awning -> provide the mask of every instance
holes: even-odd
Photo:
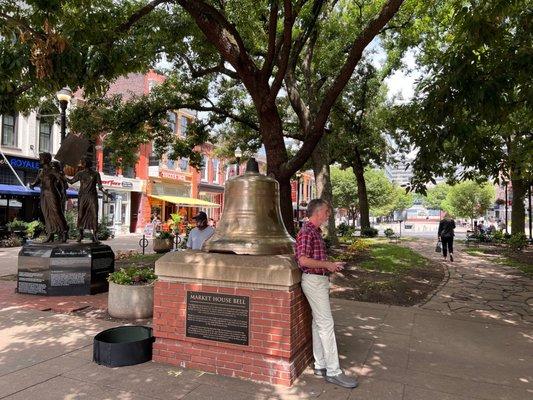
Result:
[[[38,187],[32,190],[27,187],[24,187],[20,185],[14,185],[0,184],[0,195],[24,196],[40,196],[40,188]],[[67,197],[72,198],[78,197],[78,191],[71,189],[67,189]]]
[[[150,195],[150,197],[179,205],[190,207],[213,208],[217,208],[221,206],[215,203],[193,198],[173,196],[164,195],[160,196],[154,195]]]

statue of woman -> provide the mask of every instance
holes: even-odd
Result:
[[[93,243],[97,241],[96,235],[98,226],[98,197],[97,188],[104,193],[108,195],[108,191],[103,188],[99,173],[92,168],[92,161],[86,158],[82,163],[83,170],[77,172],[71,179],[66,178],[67,182],[71,184],[75,183],[79,181],[80,185],[78,193],[78,218],[77,225],[79,232],[77,242],[81,242],[84,234],[84,229],[88,229],[92,230],[92,239]]]
[[[40,198],[40,205],[44,220],[47,234],[47,238],[45,239],[44,243],[52,242],[56,233],[61,237],[62,242],[66,242],[68,235],[68,227],[63,213],[62,196],[58,188],[61,183],[61,176],[52,168],[51,163],[52,158],[50,153],[45,152],[39,154],[41,166],[35,181],[30,184],[31,189],[40,184],[41,191]]]

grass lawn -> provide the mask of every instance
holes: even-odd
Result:
[[[341,260],[348,260],[344,271],[332,275],[331,280],[332,284],[331,295],[339,298],[378,303],[408,306],[420,303],[437,287],[444,277],[444,272],[441,264],[435,264],[414,251],[399,244],[389,243],[387,239],[377,238],[373,239],[359,239],[358,251],[348,257],[349,248],[345,246],[335,253],[335,258]]]
[[[400,273],[413,268],[422,268],[427,266],[429,261],[414,251],[408,248],[393,244],[374,242],[369,249],[369,258],[358,264],[358,267],[369,270],[392,273]]]
[[[511,267],[520,270],[529,277],[533,277],[533,263],[531,255],[525,252],[520,252],[514,253],[505,249],[497,248],[481,248],[465,248],[463,251],[471,256],[482,257],[498,264]]]

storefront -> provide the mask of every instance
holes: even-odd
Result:
[[[12,170],[14,170],[22,182],[27,186],[36,179],[40,165],[38,160],[29,158],[6,155],[6,159],[0,155],[0,226],[4,226],[15,218],[26,221],[31,221],[39,218],[39,201],[38,192],[32,191],[22,186]]]
[[[160,197],[170,196],[187,198],[191,197],[191,174],[179,172],[174,170],[159,169],[159,179],[152,179],[147,192],[150,205],[150,216],[157,214],[160,220],[165,221],[169,218],[171,213],[179,213],[189,219],[192,217],[191,212],[169,201],[162,200]]]
[[[103,187],[108,190],[111,196],[104,196],[99,198],[100,208],[102,210],[102,217],[106,219],[108,226],[113,229],[115,234],[136,232],[140,209],[141,197],[144,190],[144,181],[139,179],[127,178],[116,176],[101,174],[101,178]]]

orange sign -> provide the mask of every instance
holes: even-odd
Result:
[[[175,171],[169,170],[160,170],[159,175],[162,178],[177,180],[181,181],[190,182],[191,180],[191,176]]]

